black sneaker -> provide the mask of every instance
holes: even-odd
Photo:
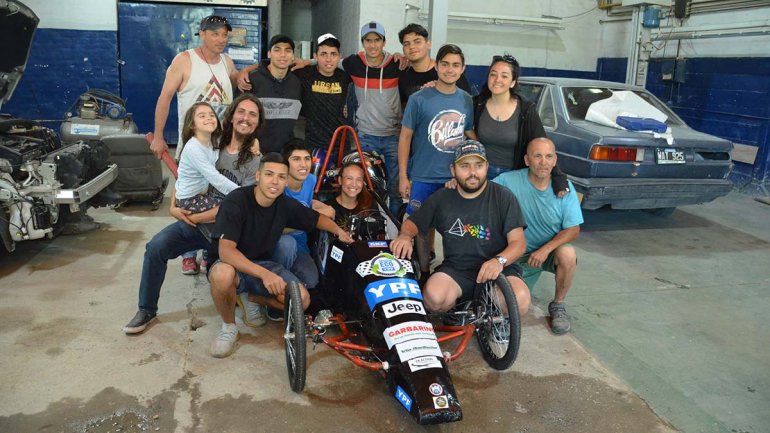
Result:
[[[560,335],[569,331],[571,327],[569,317],[566,312],[566,309],[563,303],[559,303],[551,302],[548,307],[549,314],[551,318],[551,331],[555,334]]]
[[[155,313],[140,309],[137,312],[132,320],[128,324],[123,327],[123,331],[127,334],[134,334],[141,333],[152,321],[156,319],[156,313]]]
[[[280,310],[275,308],[269,307],[267,309],[267,316],[269,320],[276,322],[283,322],[284,318],[283,311]]]

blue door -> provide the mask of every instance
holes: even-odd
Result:
[[[226,17],[234,29],[233,35],[242,35],[245,28],[245,38],[232,38],[225,52],[231,54],[238,69],[251,64],[261,58],[264,27],[262,20],[264,9],[259,7],[205,7],[196,5],[134,3],[121,1],[118,6],[118,42],[119,47],[121,95],[127,102],[127,109],[132,113],[141,133],[150,132],[154,129],[154,114],[156,102],[163,84],[167,67],[178,53],[199,46],[200,42],[197,33],[201,18],[214,14]],[[176,143],[178,137],[176,99],[171,104],[163,136],[168,143]]]

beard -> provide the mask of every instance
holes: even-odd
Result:
[[[235,130],[233,130],[233,137],[237,142],[244,143],[248,136],[248,134],[242,134]]]
[[[462,180],[457,178],[458,187],[468,194],[472,194],[478,191],[483,188],[487,181],[487,178],[482,179],[476,176],[472,176]],[[474,187],[470,187],[467,182],[470,178],[474,178],[479,180],[478,186]]]

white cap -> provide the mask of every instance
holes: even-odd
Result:
[[[333,45],[337,47],[338,49],[340,44],[338,39],[334,35],[330,33],[326,33],[318,37],[317,42],[318,46],[319,45],[325,41],[331,39],[333,39],[335,43]]]

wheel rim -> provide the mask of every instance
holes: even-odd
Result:
[[[286,323],[284,337],[287,354],[291,365],[290,374],[294,376],[296,369],[296,355],[295,344],[296,340],[295,325],[293,315],[289,314],[285,319]],[[294,299],[290,298],[287,300],[289,311],[292,311]]]
[[[484,287],[484,290],[480,307],[482,310],[480,314],[483,318],[482,324],[480,330],[491,354],[498,358],[502,358],[508,349],[510,341],[510,321],[508,317],[503,311],[500,305],[501,301],[497,294],[497,290],[493,282],[487,282]]]

